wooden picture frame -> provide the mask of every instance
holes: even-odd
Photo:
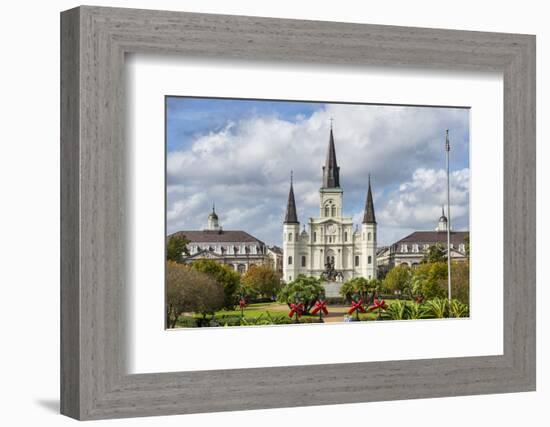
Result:
[[[526,391],[535,390],[535,255],[535,36],[510,34],[202,14],[80,6],[61,13],[61,412],[78,420],[223,411]],[[130,375],[126,374],[125,279],[127,275],[125,210],[126,172],[124,114],[124,59],[126,53],[176,54],[185,56],[290,61],[309,64],[374,65],[461,70],[485,70],[502,72],[504,84],[504,242],[504,308],[504,355],[433,359]]]

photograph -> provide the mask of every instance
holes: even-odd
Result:
[[[463,106],[424,106],[276,100],[212,98],[165,95],[166,193],[165,328],[227,327],[371,321],[464,318],[470,317],[469,229],[470,199],[470,108]]]

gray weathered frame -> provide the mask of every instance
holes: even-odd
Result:
[[[79,419],[95,419],[313,405],[535,390],[535,36],[525,35],[262,18],[83,6],[61,13],[61,413]],[[196,57],[273,60],[323,64],[412,66],[456,70],[488,70],[504,73],[504,352],[501,356],[455,358],[191,372],[127,375],[125,371],[125,344],[124,305],[126,267],[124,259],[126,240],[125,214],[124,57],[129,52],[169,53]]]

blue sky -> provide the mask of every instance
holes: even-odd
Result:
[[[330,127],[330,118],[333,118],[336,149],[344,195],[344,213],[360,224],[366,193],[367,176],[371,173],[380,244],[389,244],[415,230],[434,229],[445,198],[444,149],[445,129],[449,128],[451,139],[451,168],[453,229],[467,229],[469,210],[469,110],[457,108],[392,106],[175,97],[167,97],[167,232],[203,228],[214,201],[222,226],[227,229],[242,229],[270,244],[281,245],[282,223],[288,192],[290,169],[294,170],[295,191],[299,220],[304,224],[309,216],[318,216],[318,194]]]

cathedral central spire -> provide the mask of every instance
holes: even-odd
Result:
[[[297,215],[295,200],[293,188],[293,175],[291,171],[290,187],[286,211],[284,223],[287,224],[299,224],[298,220]]]
[[[323,188],[340,188],[339,175],[339,167],[337,164],[335,148],[333,132],[332,125],[332,121],[331,124],[328,149],[326,159],[325,166],[323,166]]]
[[[363,222],[365,224],[376,224],[376,221],[374,207],[371,185],[370,175],[369,173],[368,182],[368,191],[367,196],[364,213]]]

